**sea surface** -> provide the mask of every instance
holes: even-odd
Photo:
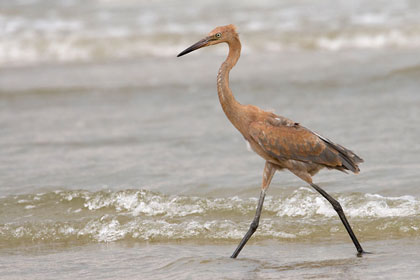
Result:
[[[420,3],[416,1],[263,0],[259,1],[28,0],[0,1],[0,279],[407,279],[420,279]],[[364,249],[373,253],[357,258],[355,248],[331,205],[301,180],[287,172],[277,172],[268,192],[258,230],[235,261],[229,257],[247,230],[254,215],[265,161],[248,150],[242,137],[225,117],[216,94],[216,74],[227,53],[227,47],[221,45],[199,50],[179,59],[176,54],[203,37],[216,26],[231,23],[237,26],[243,46],[241,59],[231,74],[231,87],[237,99],[244,104],[253,104],[291,119],[352,150],[365,160],[358,175],[326,170],[314,177],[314,181],[339,201]]]

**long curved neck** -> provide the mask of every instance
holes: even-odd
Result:
[[[227,59],[223,63],[220,68],[217,77],[217,87],[219,99],[224,112],[228,118],[232,123],[235,127],[239,129],[239,118],[238,114],[239,110],[242,105],[237,102],[229,86],[229,74],[230,70],[234,67],[238,60],[240,56],[241,48],[241,44],[238,37],[234,37],[232,40],[228,41],[229,49],[229,53]]]

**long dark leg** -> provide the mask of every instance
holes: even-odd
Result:
[[[261,214],[265,196],[267,188],[268,188],[275,171],[274,167],[269,163],[267,161],[264,170],[262,186],[262,189],[260,195],[257,208],[256,213],[252,222],[249,229],[245,235],[232,255],[231,258],[236,258],[242,249],[258,227]]]
[[[358,252],[358,255],[363,255],[361,254],[366,253],[362,248],[353,231],[349,223],[346,218],[343,210],[339,202],[333,198],[326,192],[321,188],[315,184],[311,183],[311,186],[317,191],[325,198],[329,201],[339,216],[346,229],[352,240]]]
[[[259,199],[257,208],[256,213],[252,222],[249,229],[232,255],[231,258],[236,258],[242,249],[258,227],[263,204],[265,196],[265,190],[262,190],[260,194],[260,198]]]

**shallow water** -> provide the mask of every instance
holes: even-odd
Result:
[[[353,249],[351,244],[323,243],[281,243],[274,241],[266,241],[248,244],[244,250],[242,257],[235,260],[225,257],[231,253],[231,246],[224,244],[201,244],[185,242],[177,243],[144,244],[139,243],[133,244],[93,244],[86,246],[73,246],[63,250],[61,247],[49,248],[30,247],[17,254],[13,251],[0,255],[2,266],[2,278],[7,279],[134,279],[297,279],[401,279],[417,279],[420,275],[418,268],[418,242],[411,240],[402,239],[394,240],[365,242],[366,248],[376,248],[374,253],[360,258],[348,253]]]
[[[415,279],[419,278],[420,196],[420,142],[420,105],[419,6],[408,0],[384,5],[383,1],[342,1],[291,1],[233,2],[221,9],[221,1],[204,1],[180,10],[181,2],[137,1],[92,1],[83,5],[75,1],[16,1],[0,3],[0,67],[0,272],[3,279],[91,279],[299,279],[303,278],[330,279]],[[227,50],[224,45],[203,50],[178,59],[176,54],[199,39],[215,26],[231,22],[237,24],[243,44],[243,55],[231,75],[231,87],[240,103],[254,104],[290,118],[351,149],[365,160],[358,175],[348,175],[335,171],[321,171],[314,180],[339,201],[364,248],[374,253],[357,258],[352,243],[331,206],[296,177],[285,172],[277,173],[268,192],[260,227],[236,261],[228,258],[247,229],[255,211],[264,162],[247,149],[243,139],[223,115],[216,93],[216,74]],[[52,8],[45,14],[43,6]]]

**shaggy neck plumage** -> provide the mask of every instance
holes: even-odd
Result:
[[[229,47],[229,53],[227,58],[220,67],[217,78],[217,87],[219,99],[224,112],[228,118],[233,124],[236,128],[237,124],[237,117],[239,116],[236,112],[240,109],[241,104],[237,102],[229,86],[229,74],[230,70],[234,67],[238,60],[240,56],[241,48],[241,44],[238,37],[236,36],[227,42]]]

